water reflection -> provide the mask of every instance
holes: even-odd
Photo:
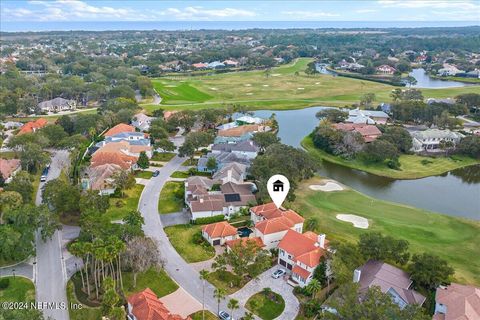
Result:
[[[432,78],[429,76],[423,68],[417,68],[412,70],[409,75],[414,77],[417,81],[416,85],[412,85],[413,88],[440,88],[461,87],[472,85],[472,84],[465,83],[457,81],[447,80],[443,80]]]

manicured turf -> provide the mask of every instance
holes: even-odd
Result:
[[[407,240],[410,244],[410,252],[415,253],[428,252],[439,256],[448,261],[456,270],[455,278],[458,282],[480,285],[480,263],[478,245],[480,241],[480,222],[439,214],[424,210],[372,198],[352,190],[336,192],[329,192],[313,191],[308,188],[309,184],[319,184],[318,177],[300,184],[293,207],[306,218],[313,216],[318,217],[320,222],[317,232],[327,233],[327,238],[348,241],[357,241],[359,234],[370,231],[379,231],[394,238]],[[336,219],[336,214],[357,214],[368,219],[370,225],[368,230],[354,228],[352,224]]]
[[[137,178],[150,179],[152,177],[153,173],[154,172],[148,171],[144,171],[138,170],[140,171],[135,171],[135,177]]]
[[[206,278],[209,282],[217,288],[221,288],[225,290],[225,292],[229,295],[234,293],[240,289],[246,284],[245,280],[240,281],[240,286],[235,286],[236,278],[237,276],[232,273],[228,271],[215,271],[209,273]]]
[[[181,182],[167,181],[161,191],[159,199],[158,208],[159,213],[163,214],[177,212],[181,211],[183,207],[184,203],[183,194],[184,184],[185,183]],[[178,195],[181,194],[181,197]]]
[[[174,178],[188,178],[189,176],[188,172],[182,171],[176,171],[172,173],[171,177]]]
[[[69,315],[71,320],[96,320],[101,319],[102,313],[100,307],[89,307],[83,304],[82,303],[82,308],[77,310],[69,308]],[[78,300],[75,295],[74,285],[72,280],[69,280],[67,286],[67,299],[70,304],[75,304],[79,305],[81,304]]]
[[[193,320],[204,320],[202,319],[209,320],[216,320],[219,318],[208,310],[205,310],[204,315],[204,319],[203,317],[203,313],[202,311],[198,311],[190,315],[190,318]]]
[[[174,156],[175,158],[175,153],[171,153],[168,152],[164,153],[154,153],[151,159],[153,161],[165,162],[170,161]]]
[[[143,190],[144,186],[137,184],[132,188],[125,191],[126,198],[109,198],[110,206],[106,213],[106,214],[110,220],[120,220],[125,217],[128,212],[135,211],[137,210],[139,199]]]
[[[35,301],[35,288],[32,282],[28,279],[22,277],[16,276],[15,278],[12,276],[0,278],[1,279],[9,279],[9,283],[8,287],[4,289],[0,289],[0,302],[31,302]]]
[[[178,253],[182,256],[184,260],[190,263],[208,260],[215,256],[215,252],[214,248],[207,243],[201,244],[195,243],[194,235],[201,233],[201,226],[193,225],[176,225],[164,229],[171,243]]]
[[[122,276],[125,296],[127,297],[132,294],[138,292],[142,291],[148,287],[160,298],[176,291],[179,287],[168,275],[163,269],[158,271],[154,269],[149,269],[147,272],[141,273],[137,275],[137,280],[136,287],[133,287],[133,273],[127,272],[123,272]]]
[[[285,302],[279,294],[272,292],[268,298],[264,293],[260,292],[255,294],[249,298],[246,304],[246,308],[252,312],[257,315],[262,319],[267,320],[273,320],[281,314],[285,308]],[[253,301],[256,301],[257,306],[253,307]]]
[[[143,106],[148,112],[160,108],[168,110],[173,109],[196,109],[216,107],[223,107],[227,104],[243,104],[252,109],[292,109],[318,105],[333,106],[344,106],[359,102],[362,95],[370,92],[375,93],[378,102],[391,102],[390,92],[397,87],[370,81],[321,74],[317,75],[308,75],[304,73],[307,65],[313,59],[307,58],[301,58],[290,64],[281,66],[271,69],[268,78],[264,70],[235,72],[193,77],[176,76],[170,80],[166,78],[158,78],[152,81],[158,86],[166,90],[164,99],[161,106],[149,105]],[[425,97],[443,98],[455,96],[464,93],[480,93],[480,86],[431,89],[421,89]]]
[[[417,179],[429,176],[438,175],[459,168],[480,163],[480,161],[469,157],[456,155],[449,157],[439,157],[435,158],[412,155],[401,155],[399,159],[401,165],[399,170],[390,169],[386,164],[366,164],[360,160],[345,160],[339,157],[327,153],[315,147],[311,138],[308,136],[302,140],[302,146],[317,159],[322,159],[329,162],[371,173],[377,175],[397,179]],[[428,163],[422,164],[425,159]]]

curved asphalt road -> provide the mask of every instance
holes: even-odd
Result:
[[[158,211],[158,203],[160,192],[165,183],[173,172],[179,169],[186,158],[181,158],[177,156],[160,169],[159,176],[151,178],[149,182],[144,189],[139,202],[139,210],[144,218],[145,222],[143,228],[145,235],[155,240],[162,258],[165,262],[165,270],[182,288],[202,304],[202,282],[199,278],[199,273],[191,266],[179,255],[171,244],[164,231]],[[205,290],[205,308],[215,314],[217,313],[217,303],[213,296],[215,287],[206,281]],[[234,312],[235,318],[245,315],[246,310],[242,307]],[[221,304],[221,310],[227,310],[228,296]]]

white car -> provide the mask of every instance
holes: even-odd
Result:
[[[272,278],[277,279],[283,276],[286,272],[286,271],[282,269],[278,269],[272,274]]]
[[[219,314],[219,318],[222,320],[234,320],[228,313],[224,311],[220,311]]]

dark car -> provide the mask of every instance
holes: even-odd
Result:
[[[153,177],[157,177],[160,173],[159,169],[158,171],[157,169],[155,172],[154,170]]]

